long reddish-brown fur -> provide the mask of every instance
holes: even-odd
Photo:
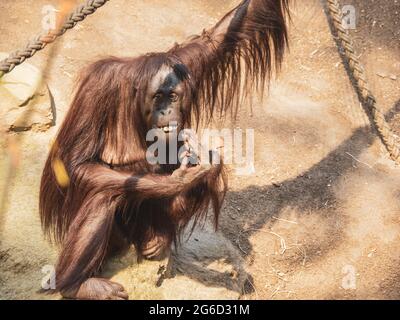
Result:
[[[149,164],[146,160],[146,129],[140,110],[144,102],[148,84],[162,66],[169,65],[181,79],[185,87],[184,113],[183,117],[185,128],[204,119],[209,120],[215,112],[236,111],[241,99],[254,88],[262,89],[268,81],[274,62],[279,67],[287,41],[285,20],[288,0],[246,0],[230,12],[214,27],[164,53],[147,54],[136,58],[118,58],[112,57],[98,61],[86,68],[81,75],[73,102],[56,138],[55,146],[51,151],[44,168],[40,192],[40,214],[43,227],[46,233],[62,246],[57,266],[57,290],[64,290],[78,286],[98,271],[106,256],[118,249],[132,243],[139,249],[156,234],[162,234],[171,243],[177,240],[185,227],[192,221],[197,222],[205,218],[210,204],[213,208],[216,227],[226,187],[223,165],[214,166],[190,178],[172,178],[171,174],[176,167]],[[70,178],[69,186],[63,187],[58,185],[52,165],[56,159],[62,161]]]

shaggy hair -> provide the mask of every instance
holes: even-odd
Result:
[[[264,90],[275,67],[279,69],[287,42],[287,31],[285,21],[288,11],[288,0],[245,0],[226,15],[216,26],[163,53],[153,53],[134,58],[123,58],[111,57],[95,62],[82,72],[71,107],[59,131],[44,168],[40,191],[40,214],[43,228],[46,234],[63,247],[57,265],[57,291],[78,286],[98,270],[107,255],[119,247],[132,243],[139,248],[154,235],[161,233],[172,243],[177,239],[189,222],[197,222],[205,218],[209,204],[213,207],[215,225],[216,227],[226,188],[226,182],[223,165],[214,166],[204,174],[190,181],[165,182],[175,168],[152,165],[146,161],[146,125],[140,110],[144,103],[149,83],[163,66],[170,66],[184,86],[183,117],[184,127],[188,128],[203,121],[208,122],[217,113],[235,115],[242,99],[254,89]],[[53,166],[56,160],[62,161],[71,181],[68,186],[60,186],[57,182]],[[119,239],[115,247],[113,239]]]

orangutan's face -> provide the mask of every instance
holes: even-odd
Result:
[[[153,78],[150,83],[145,100],[146,102],[142,109],[142,113],[146,123],[148,130],[153,129],[159,129],[163,131],[167,137],[174,133],[176,134],[182,128],[183,116],[182,112],[183,104],[183,94],[184,90],[182,81],[178,77],[171,67],[167,66],[163,66]]]

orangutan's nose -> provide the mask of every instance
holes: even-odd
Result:
[[[166,109],[160,110],[160,114],[164,116],[169,115],[171,114],[172,110],[173,109],[170,108]]]

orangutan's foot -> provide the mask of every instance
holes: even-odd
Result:
[[[147,259],[152,260],[160,259],[160,258],[164,257],[167,252],[169,251],[169,247],[168,242],[166,238],[162,236],[156,236],[143,245],[141,252],[142,256]]]
[[[89,300],[128,300],[128,295],[122,285],[105,279],[99,278],[90,278],[84,282],[80,285],[79,289],[62,291],[61,294],[64,298],[76,299]]]

